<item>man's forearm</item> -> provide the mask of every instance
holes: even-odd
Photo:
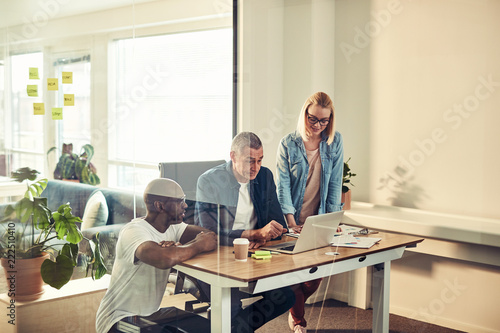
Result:
[[[242,238],[246,238],[250,240],[265,240],[265,236],[263,235],[262,234],[261,229],[258,229],[254,230],[244,230],[241,236]]]

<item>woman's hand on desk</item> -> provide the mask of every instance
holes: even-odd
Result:
[[[297,225],[295,226],[290,228],[293,233],[295,233],[300,234],[302,230],[303,226],[301,225]]]

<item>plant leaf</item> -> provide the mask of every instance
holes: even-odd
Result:
[[[15,181],[22,182],[26,180],[34,181],[39,173],[37,170],[31,169],[27,167],[23,167],[16,170],[17,171],[12,172],[11,176]]]
[[[100,250],[99,239],[99,233],[97,233],[93,239],[92,237],[92,241],[94,246],[90,246],[92,254],[91,255],[91,267],[92,273],[91,275],[93,279],[99,279],[107,273],[107,270],[103,262],[104,261],[101,254]]]
[[[33,202],[28,198],[24,197],[24,198],[18,201],[15,206],[16,215],[19,220],[24,223],[26,223],[31,216],[34,208],[33,207]]]
[[[35,197],[33,203],[33,207],[32,211],[33,215],[33,222],[36,228],[41,230],[46,228],[50,225],[51,213],[47,206],[47,198]]]
[[[73,263],[71,259],[65,255],[59,254],[57,257],[55,262],[47,258],[42,264],[41,269],[41,273],[43,281],[53,287],[59,289],[69,281],[73,273]]]
[[[85,153],[86,156],[86,166],[88,166],[90,162],[94,155],[94,150],[93,146],[89,144],[85,144],[82,148],[83,151],[84,149],[84,153],[82,153],[81,156],[84,156]]]
[[[69,242],[73,244],[78,244],[83,238],[82,234],[78,228],[75,222],[82,222],[80,218],[72,215],[71,211],[71,207],[67,204],[62,204],[58,209],[58,211],[52,214],[55,223],[54,227],[57,234],[58,239],[65,239]]]
[[[71,259],[73,263],[73,266],[76,266],[77,264],[78,250],[78,246],[79,245],[75,244],[65,243],[62,248],[60,254],[64,255]]]

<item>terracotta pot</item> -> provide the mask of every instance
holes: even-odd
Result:
[[[350,210],[351,208],[351,190],[348,190],[348,191],[344,193],[344,192],[342,193],[341,202],[344,203],[343,210]]]
[[[6,258],[1,258],[1,264],[4,269],[7,282],[7,296],[12,299],[23,302],[35,300],[41,297],[44,292],[42,279],[40,269],[44,260],[49,258],[49,254],[45,254],[44,256],[27,259],[15,259],[15,262]]]
[[[78,179],[67,179],[63,178],[62,180],[64,181],[71,182],[80,183],[80,180]]]

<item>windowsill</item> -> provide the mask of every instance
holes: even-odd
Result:
[[[482,218],[432,212],[415,209],[388,206],[359,202],[353,202],[350,210],[345,211],[344,223],[357,225],[369,228],[409,234],[441,240],[491,246],[496,247],[500,247],[500,220]]]

